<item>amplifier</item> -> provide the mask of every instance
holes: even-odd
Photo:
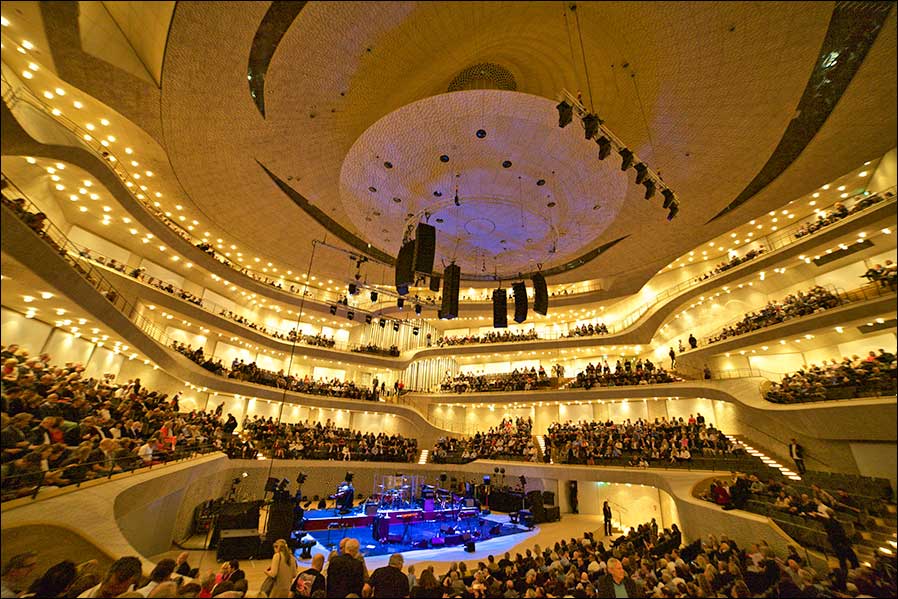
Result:
[[[216,558],[219,562],[233,559],[244,560],[254,558],[260,547],[260,538],[257,529],[230,529],[221,531],[219,541]]]

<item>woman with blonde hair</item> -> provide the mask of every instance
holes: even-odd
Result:
[[[295,558],[288,545],[284,539],[277,539],[274,544],[274,553],[270,567],[264,572],[268,577],[262,585],[262,589],[269,598],[291,598],[290,587],[296,574],[297,566]]]

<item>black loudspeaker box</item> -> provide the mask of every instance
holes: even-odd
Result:
[[[475,543],[474,541],[470,541],[466,543],[465,544],[465,552],[472,553],[476,551]]]
[[[453,319],[458,317],[458,312],[460,284],[460,267],[453,263],[445,268],[443,278],[442,304],[441,306],[442,318],[449,319]]]
[[[431,225],[424,223],[418,223],[417,227],[414,251],[414,271],[430,275],[433,269],[436,240],[436,229]]]
[[[429,289],[434,292],[439,292],[440,288],[441,281],[441,277],[435,275],[430,277],[429,284]]]
[[[548,309],[548,297],[547,286],[545,278],[541,273],[537,273],[532,276],[532,281],[534,289],[534,311],[538,314],[547,315]]]
[[[415,241],[409,241],[402,245],[397,258],[395,273],[395,285],[398,289],[404,286],[406,287],[414,282],[414,274],[413,265],[415,246]]]
[[[492,294],[493,310],[493,328],[507,328],[507,297],[505,289],[495,289]]]
[[[512,284],[515,306],[515,313],[514,318],[515,322],[520,323],[524,322],[527,318],[528,306],[528,302],[526,292],[526,285],[522,282],[517,282]]]
[[[260,546],[260,540],[257,529],[232,529],[221,531],[216,557],[219,562],[233,559],[244,560],[249,559],[255,556]]]

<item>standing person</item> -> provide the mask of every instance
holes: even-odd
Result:
[[[799,444],[795,438],[792,438],[789,447],[789,454],[795,463],[799,475],[805,474],[804,453],[803,447]]]
[[[828,539],[838,560],[842,571],[847,575],[848,570],[847,566],[850,562],[852,568],[859,568],[859,562],[850,540],[843,526],[835,517],[835,512],[832,508],[826,507],[825,512],[826,516],[823,519],[823,526],[826,531]]]
[[[370,591],[373,598],[399,598],[408,597],[410,589],[408,576],[402,570],[404,563],[404,559],[401,553],[390,554],[388,565],[375,569],[365,586],[365,591]]]
[[[672,370],[675,366],[676,362],[676,353],[671,345],[669,348],[669,355],[671,362],[671,368]]]
[[[697,340],[691,332],[688,339],[688,342],[691,349],[696,349],[698,344]]]
[[[603,505],[604,527],[604,536],[612,536],[612,510],[608,501],[606,500]]]
[[[333,557],[329,561],[327,568],[327,597],[342,598],[350,594],[361,596],[365,573],[365,565],[358,559],[359,547],[359,540],[352,538],[347,538],[344,547],[344,552]]]
[[[626,597],[633,598],[642,596],[635,582],[627,574],[623,567],[622,563],[616,558],[612,558],[607,561],[607,568],[608,574],[600,578],[597,589],[597,596],[608,598],[617,598]]]
[[[277,539],[274,544],[274,554],[270,566],[265,572],[268,578],[274,581],[266,583],[272,587],[268,593],[268,597],[275,598],[287,598],[291,597],[290,587],[296,574],[297,565],[286,541],[282,539]]]

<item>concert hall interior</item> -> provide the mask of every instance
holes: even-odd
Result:
[[[898,441],[896,187],[898,180],[898,87],[895,2],[214,2],[160,1],[2,3],[2,234],[0,240],[2,355],[2,596],[73,597],[606,597],[892,597],[896,595]]]

